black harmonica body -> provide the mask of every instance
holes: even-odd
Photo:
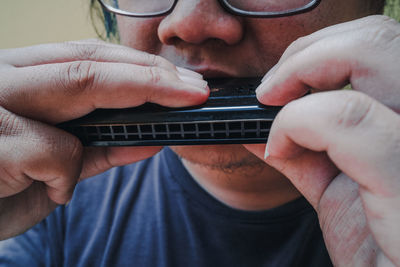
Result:
[[[209,79],[208,84],[210,88],[210,96],[206,103],[201,105],[183,108],[167,108],[156,104],[148,103],[135,108],[119,109],[98,109],[81,118],[63,123],[58,126],[78,137],[85,146],[149,146],[182,145],[227,144],[238,144],[265,143],[273,120],[281,107],[266,106],[259,103],[255,95],[255,90],[260,83],[261,78],[232,78]]]

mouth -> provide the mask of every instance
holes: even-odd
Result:
[[[202,74],[204,79],[219,78],[241,78],[258,77],[263,75],[256,75],[259,73],[254,73],[244,72],[237,69],[225,67],[207,65],[197,66],[191,66],[185,66],[185,69],[186,68],[201,74],[201,76]]]
[[[235,77],[235,75],[226,71],[215,69],[206,68],[202,68],[193,70],[201,74],[202,74],[205,79],[210,78],[222,78]]]
[[[207,65],[203,65],[191,66],[189,65],[184,67],[198,73],[202,75],[205,79],[214,78],[229,78],[240,77],[236,71],[214,66]]]

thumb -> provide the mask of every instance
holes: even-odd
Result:
[[[316,152],[304,149],[298,146],[297,148],[285,150],[287,155],[282,155],[276,156],[278,151],[272,150],[269,145],[260,145],[244,145],[250,151],[290,179],[292,183],[312,205],[316,209],[323,194],[333,178],[338,175],[339,171],[329,158],[325,152]],[[292,151],[298,150],[295,154]],[[274,150],[277,146],[273,145]],[[266,159],[263,157],[267,155]],[[264,151],[268,151],[265,154]]]

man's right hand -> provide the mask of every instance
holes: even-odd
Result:
[[[83,116],[97,108],[123,108],[137,106],[147,102],[151,102],[170,107],[177,107],[201,104],[207,99],[209,92],[206,83],[199,74],[178,68],[163,58],[125,47],[97,41],[81,41],[59,44],[48,44],[24,48],[0,50],[0,239],[4,239],[20,234],[43,219],[59,204],[63,204],[70,200],[76,183],[80,180],[102,172],[112,167],[128,164],[151,156],[159,151],[161,147],[120,147],[84,148],[77,138],[55,127],[55,124]]]

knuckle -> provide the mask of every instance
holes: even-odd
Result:
[[[379,45],[383,40],[386,44],[390,43],[395,40],[398,40],[400,36],[400,30],[399,24],[395,19],[385,16],[374,16],[374,18],[372,18],[375,22],[372,27],[368,27],[369,31],[370,40],[369,44],[374,44],[378,43]]]
[[[392,22],[395,21],[395,20],[388,16],[384,15],[372,15],[367,18],[371,24],[375,25],[384,24],[388,22]]]
[[[53,151],[57,151],[57,153],[62,153],[66,156],[66,160],[70,162],[75,162],[79,161],[82,157],[83,153],[83,148],[78,138],[69,134],[60,134],[57,139],[53,140],[50,139],[49,146],[49,148]]]
[[[40,147],[40,151],[38,151],[37,158],[46,159],[52,166],[51,171],[49,168],[48,172],[52,174],[55,177],[66,177],[77,176],[76,170],[82,160],[83,154],[83,148],[79,140],[75,137],[69,134],[65,134],[56,134],[38,135],[34,137],[34,145]]]
[[[152,54],[148,54],[148,61],[150,62],[150,66],[158,66],[160,62],[160,58],[159,60],[158,56]]]
[[[151,54],[148,56],[150,57],[149,59],[151,66],[156,66],[169,69],[174,68],[175,68],[174,65],[164,58],[160,56]]]
[[[336,123],[339,127],[346,128],[352,128],[360,126],[366,121],[367,121],[371,112],[373,108],[374,102],[371,98],[361,93],[355,92],[346,92],[342,99],[342,103],[340,107],[339,114],[337,117]]]
[[[88,89],[92,88],[95,82],[96,78],[95,72],[92,69],[94,63],[89,61],[77,61],[75,62],[68,63],[67,68],[65,72],[60,73],[61,77],[61,81],[62,87],[68,93],[72,95],[79,94]]]
[[[79,139],[74,136],[70,136],[73,138],[68,138],[68,144],[69,152],[71,153],[68,153],[70,160],[74,162],[78,162],[82,159],[83,155],[83,147]]]
[[[82,60],[96,60],[98,53],[99,47],[100,47],[98,43],[88,43],[90,42],[85,43],[69,42],[67,44],[72,52],[71,52],[73,57]]]
[[[162,79],[162,73],[161,69],[157,67],[151,66],[146,68],[148,80],[152,85],[156,85],[159,84]]]
[[[18,117],[4,109],[0,107],[0,135],[4,137],[5,136],[15,136],[20,135],[22,134],[25,127],[24,123],[20,120],[19,121]]]

